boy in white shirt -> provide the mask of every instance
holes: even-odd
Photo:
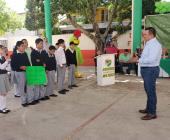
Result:
[[[67,94],[65,93],[69,91],[70,90],[66,90],[64,86],[65,77],[66,67],[66,63],[65,48],[65,41],[63,39],[59,39],[58,42],[58,46],[59,46],[55,54],[57,63],[58,77],[58,90],[59,94]]]

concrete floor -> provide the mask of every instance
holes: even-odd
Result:
[[[43,101],[39,104],[35,106],[31,106],[27,108],[22,108],[20,105],[20,100],[13,97],[12,92],[8,97],[8,106],[12,111],[9,115],[4,115],[0,114],[0,140],[170,140],[170,92],[169,88],[170,84],[169,79],[159,79],[157,84],[158,98],[158,119],[149,121],[144,121],[140,120],[141,114],[139,114],[137,110],[145,108],[146,97],[143,88],[143,84],[140,78],[133,76],[127,76],[117,75],[116,77],[117,81],[115,85],[104,87],[100,87],[96,85],[96,79],[94,75],[90,75],[93,73],[93,69],[89,68],[83,68],[85,74],[87,78],[78,80],[79,87],[74,89],[66,95],[60,95],[56,98],[52,98],[47,101]]]

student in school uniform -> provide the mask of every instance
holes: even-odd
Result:
[[[11,59],[11,66],[12,68],[15,72],[15,74],[18,86],[19,94],[21,97],[21,104],[23,107],[27,107],[28,105],[27,99],[26,86],[26,82],[25,71],[27,66],[30,66],[30,64],[27,54],[26,55],[25,50],[24,43],[22,41],[18,41],[16,47],[17,45],[17,50],[13,55]]]
[[[56,66],[55,80],[56,83],[58,83],[58,70]],[[56,51],[55,49],[55,53],[54,54],[56,59],[56,54],[57,50],[59,47],[58,41],[55,45]],[[57,64],[57,59],[56,62]]]
[[[7,72],[7,68],[10,62],[8,59],[7,61],[3,55],[3,51],[4,52],[3,48],[0,44],[0,113],[5,114],[6,114],[11,111],[6,107],[6,96],[10,89],[10,86],[8,77]]]
[[[59,39],[58,42],[58,46],[59,46],[56,52],[55,53],[57,64],[58,80],[58,93],[61,94],[66,94],[66,92],[70,91],[66,89],[65,88],[64,84],[65,78],[66,67],[66,63],[65,48],[65,41],[63,39]]]
[[[20,97],[19,93],[18,86],[15,74],[15,72],[12,68],[11,66],[11,84],[14,85],[14,97],[19,98]],[[15,53],[17,52],[17,41],[16,44],[13,48],[13,54],[10,56],[13,57],[11,56]]]
[[[32,66],[42,66],[46,67],[46,60],[48,56],[47,52],[44,50],[43,49],[43,40],[40,38],[39,38],[35,40],[36,48],[36,49],[32,51],[31,56],[31,57]],[[34,87],[34,91],[35,91],[34,95],[34,99],[38,104],[39,100],[45,100],[49,99],[49,97],[45,97],[46,88],[45,85],[37,85],[35,86]]]
[[[27,85],[27,101],[29,105],[34,105],[38,102],[34,101],[34,86]],[[31,59],[31,55],[32,49],[28,46],[28,42],[27,39],[24,39],[20,40],[24,43],[25,51],[26,55],[27,54],[30,64],[31,66],[32,64]]]
[[[55,46],[51,45],[50,47],[49,45],[48,58],[46,60],[46,70],[48,82],[46,89],[46,91],[45,98],[47,95],[47,97],[51,96],[49,97],[57,97],[56,93],[55,95],[54,92],[55,77],[56,67],[56,61],[55,56],[54,54],[56,49]]]
[[[56,51],[59,47],[58,41],[55,45]]]
[[[30,63],[31,63],[31,55],[32,49],[28,46],[28,42],[27,39],[23,39],[21,40],[24,44],[26,54],[27,53]]]
[[[70,46],[66,51],[66,58],[68,69],[68,88],[71,89],[74,87],[79,87],[76,85],[75,76],[75,67],[77,66],[77,62],[76,55],[75,46],[74,42],[70,42]]]

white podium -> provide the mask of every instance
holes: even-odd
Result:
[[[97,84],[100,86],[105,86],[115,84],[115,55],[113,54],[103,54],[105,55],[101,55],[97,57]]]

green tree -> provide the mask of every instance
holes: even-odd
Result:
[[[156,6],[155,12],[158,13],[162,14],[167,13],[169,13],[170,11],[170,2],[158,2],[154,5]]]
[[[102,51],[103,51],[105,42],[108,35],[113,26],[112,23],[114,21],[118,21],[119,19],[119,23],[121,23],[123,22],[121,21],[130,16],[125,17],[127,10],[129,14],[129,12],[131,8],[131,1],[127,0],[83,0],[66,0],[58,1],[56,0],[57,2],[59,14],[67,15],[67,18],[69,21],[74,27],[79,29],[86,35],[91,39],[93,40],[96,46],[96,48]],[[96,20],[96,12],[98,7],[102,7],[101,6],[109,7],[109,15],[106,29],[104,32],[99,29],[99,25]],[[71,15],[74,13],[76,13],[85,17],[90,24],[91,22],[93,29],[94,33],[92,33],[84,29],[81,25],[77,23],[74,16]]]
[[[143,0],[143,10],[142,14],[143,12],[143,17],[147,15],[154,15],[155,13],[155,3],[160,1],[162,0]]]
[[[53,27],[55,26],[58,21],[58,16],[61,15],[67,15],[67,19],[69,20],[69,24],[71,24],[75,27],[79,29],[91,39],[93,40],[96,45],[98,49],[102,50],[109,32],[113,27],[111,22],[115,21],[119,23],[114,29],[115,29],[121,32],[119,33],[126,31],[130,26],[131,21],[127,27],[122,26],[122,23],[124,19],[129,19],[130,22],[131,20],[131,16],[132,0],[51,0],[52,21]],[[25,23],[26,27],[30,30],[45,29],[44,20],[45,22],[44,15],[43,0],[27,0],[27,9],[28,9]],[[105,31],[106,32],[101,32],[101,31],[97,22],[95,19],[96,13],[97,8],[103,6],[108,7],[109,11],[109,18],[108,25]],[[150,14],[154,14],[155,8],[155,2],[161,0],[143,0],[143,16]],[[85,23],[89,23],[93,25],[94,34],[91,33],[84,29],[81,25],[76,22],[79,21],[80,14]],[[78,15],[76,18],[75,14]]]
[[[7,6],[4,0],[0,0],[0,10],[1,8],[0,13],[0,22],[1,20],[0,25],[0,35],[1,35],[8,31],[13,31],[18,28],[21,28],[22,26],[22,24],[19,20],[17,14],[7,7]]]
[[[45,23],[44,6],[44,0],[27,0],[26,4],[26,8],[27,12],[26,11],[25,27],[29,30],[33,30],[44,29],[45,27]],[[57,18],[57,14],[56,10],[57,12],[56,5],[58,3],[53,0],[51,0],[51,6],[52,16],[56,18],[51,19],[53,20],[52,21],[53,26],[57,23],[58,19]]]
[[[77,28],[78,28],[90,38],[93,40],[98,48],[103,49],[104,44],[106,39],[109,32],[112,27],[112,23],[113,19],[119,22],[121,26],[115,27],[115,29],[118,29],[122,31],[122,21],[127,18],[131,18],[131,4],[130,0],[61,0],[51,0],[52,22],[53,29],[54,28],[58,21],[58,16],[61,15],[67,15],[67,18],[70,22],[66,24],[71,24]],[[43,0],[27,0],[27,4],[26,6],[27,10],[25,23],[25,27],[30,30],[34,30],[43,29],[45,28],[44,22],[45,24],[44,13]],[[97,21],[95,20],[96,12],[97,8],[100,6],[108,8],[110,4],[111,5],[109,9],[109,19],[108,26],[105,32],[106,33],[101,32],[98,25]],[[93,29],[95,33],[95,35],[87,31],[80,25],[76,22],[80,22],[82,21],[86,23],[89,23],[93,25]],[[80,17],[81,17],[81,21],[80,21]]]
[[[113,29],[115,29],[121,32],[127,31],[125,30],[130,28],[128,27],[130,26],[122,26],[123,22],[125,19],[129,19],[131,22],[131,17],[132,13],[131,12],[132,4],[132,0],[65,0],[59,1],[61,0],[55,0],[58,2],[58,6],[60,6],[56,9],[60,9],[60,13],[65,14],[66,14],[70,22],[74,27],[78,28],[85,34],[94,41],[95,44],[98,49],[103,50],[103,47],[110,30],[113,28],[112,24],[113,21],[119,22],[116,28]],[[96,12],[96,8],[100,6],[108,6],[109,10],[109,18],[108,25],[104,33],[100,31],[99,26],[95,19]],[[75,22],[75,20],[73,16],[72,18],[72,13],[79,13],[79,14],[84,16],[87,20],[87,21],[93,25],[94,34],[91,33],[83,29],[83,27]],[[155,14],[155,2],[160,1],[161,0],[143,0],[143,16],[153,14]]]
[[[27,0],[26,6],[27,12],[26,11],[25,27],[29,30],[35,30],[39,29],[44,28],[44,15],[43,2],[38,0]]]

